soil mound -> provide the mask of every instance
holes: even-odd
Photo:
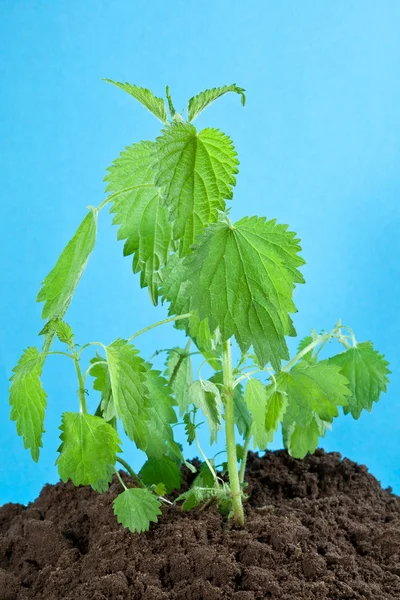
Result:
[[[290,458],[285,451],[269,452],[262,459],[253,454],[249,458],[247,478],[251,495],[246,507],[247,519],[246,530],[234,530],[213,508],[184,514],[178,507],[164,507],[161,521],[144,534],[132,534],[118,525],[113,515],[111,503],[121,487],[115,480],[108,494],[99,495],[88,487],[75,488],[70,484],[46,485],[37,500],[27,506],[9,504],[0,508],[0,600],[126,600],[253,600],[265,598],[276,600],[400,600],[400,498],[383,489],[366,468],[332,453],[318,452],[302,461]],[[193,476],[186,471],[186,486]]]

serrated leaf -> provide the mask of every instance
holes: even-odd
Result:
[[[190,417],[190,413],[186,413],[183,418],[183,419],[185,426],[185,431],[187,438],[188,444],[190,445],[195,441],[196,435],[196,428]]]
[[[314,415],[308,424],[305,426],[295,423],[290,426],[286,434],[287,440],[287,444],[286,446],[289,453],[292,457],[302,459],[309,453],[313,454],[318,446],[320,434],[320,431],[316,419],[316,415]]]
[[[146,386],[146,367],[136,348],[125,340],[120,339],[105,348],[116,416],[121,420],[125,431],[129,438],[135,442],[138,448],[145,450],[148,437],[149,403],[148,390]]]
[[[270,361],[276,370],[280,370],[280,360],[289,358],[285,336],[295,334],[289,313],[297,312],[292,298],[295,285],[304,281],[298,269],[305,262],[298,255],[300,247],[294,233],[287,232],[287,225],[279,225],[274,221],[267,221],[261,217],[245,218],[233,225],[223,222],[208,226],[191,255],[187,256],[184,261],[186,272],[182,277],[190,294],[190,312],[197,311],[199,320],[207,319],[212,333],[218,326],[223,342],[234,335],[242,351],[246,352],[252,344],[261,366]]]
[[[267,397],[265,419],[265,425],[267,440],[268,442],[272,442],[275,434],[278,429],[279,425],[282,421],[287,405],[287,399],[286,394],[274,389],[272,385],[271,389],[267,389]]]
[[[39,456],[39,450],[42,446],[42,435],[44,431],[44,419],[47,402],[46,401],[47,396],[41,384],[41,376],[44,358],[38,349],[34,347],[28,347],[24,352],[20,358],[17,365],[13,370],[13,375],[10,380],[11,384],[9,391],[9,403],[11,407],[10,419],[16,422],[17,434],[23,438],[24,448],[29,449],[33,460],[37,463]]]
[[[242,106],[244,106],[246,101],[245,90],[234,84],[219,87],[205,90],[190,99],[188,105],[188,121],[192,121],[208,106],[216,100],[227,93],[231,92],[240,94]]]
[[[203,462],[201,466],[200,470],[193,482],[191,488],[199,487],[200,488],[214,488],[215,484],[214,477],[207,463]],[[210,459],[210,464],[214,467],[214,461]]]
[[[119,225],[118,240],[125,240],[124,251],[124,256],[134,255],[133,262],[133,273],[141,272],[140,281],[141,287],[148,286],[151,299],[155,305],[158,300],[158,287],[161,281],[160,272],[167,262],[170,250],[172,235],[167,209],[163,203],[160,189],[154,185],[155,174],[152,165],[154,161],[152,154],[155,146],[155,142],[142,142],[126,148],[108,169],[108,173],[104,180],[108,182],[107,191],[112,192],[122,192],[114,197],[110,212],[114,214],[113,224]]]
[[[238,431],[241,436],[246,437],[249,428],[251,424],[251,416],[244,400],[243,387],[239,382],[234,389],[234,413],[235,421]],[[223,382],[223,376],[222,371],[218,371],[209,379],[218,386],[222,386]]]
[[[150,490],[143,488],[132,488],[126,490],[115,498],[113,505],[113,509],[119,523],[128,528],[132,532],[136,532],[140,533],[149,529],[151,522],[157,522],[159,514],[161,516],[160,503],[156,496]]]
[[[61,433],[60,438],[62,442],[58,450],[60,454],[56,461],[61,479],[66,482],[70,478],[75,485],[96,485],[100,481],[110,481],[110,467],[116,463],[117,453],[121,451],[119,438],[115,429],[101,418],[88,414],[67,412],[62,415]]]
[[[210,438],[210,444],[216,443],[218,431],[221,429],[222,418],[221,411],[221,400],[218,388],[215,384],[207,380],[197,380],[192,383],[189,388],[189,392],[190,402],[194,404],[197,408],[201,410],[207,420],[211,435]]]
[[[265,385],[260,381],[256,379],[250,379],[245,386],[244,399],[252,418],[252,423],[253,447],[264,451],[269,441],[265,425],[266,421],[267,391]]]
[[[238,461],[242,461],[245,455],[244,452],[244,447],[240,444],[236,444],[236,451],[237,459]]]
[[[147,485],[156,485],[160,483],[164,484],[167,493],[171,493],[172,491],[181,487],[182,477],[180,469],[174,461],[167,456],[157,458],[153,457],[148,459],[141,468],[139,475],[142,481]]]
[[[133,97],[153,114],[163,123],[167,123],[167,116],[165,104],[163,99],[155,96],[149,89],[127,83],[117,82],[106,78],[103,80],[118,87]]]
[[[186,492],[182,494],[177,498],[176,498],[175,502],[179,502],[183,500],[182,510],[188,511],[196,507],[202,503],[214,497],[217,501],[222,501],[228,498],[227,494],[222,490],[218,490],[214,488],[207,488],[193,487]]]
[[[173,431],[171,425],[177,422],[176,414],[173,408],[174,401],[172,397],[172,388],[169,387],[167,381],[162,375],[160,371],[151,369],[151,365],[146,363],[145,381],[150,401],[148,408],[148,417],[147,426],[148,434],[146,446],[146,452],[149,457],[161,458],[167,452],[168,448],[177,451],[181,454],[174,441]]]
[[[389,364],[379,352],[374,349],[372,342],[364,342],[358,344],[355,348],[351,348],[329,359],[329,363],[339,366],[342,374],[348,379],[351,393],[348,399],[348,406],[343,407],[345,413],[350,412],[355,419],[358,419],[363,409],[371,413],[373,402],[379,401],[380,394],[387,391],[387,386],[389,382],[388,376],[391,372],[388,368]]]
[[[100,406],[101,410],[101,416],[108,422],[112,421],[117,416],[113,400],[111,384],[107,362],[104,358],[97,354],[95,358],[94,356],[90,361],[93,366],[90,370],[90,375],[94,378],[93,383],[93,388],[96,390],[101,392],[101,402]]]
[[[232,187],[235,183],[238,162],[231,139],[217,129],[205,129],[199,132],[189,123],[174,121],[156,141],[155,157],[156,185],[163,187],[165,204],[170,209],[170,218],[173,224],[173,238],[180,241],[179,252],[181,256],[188,254],[196,238],[208,224],[218,221],[218,210],[224,210],[226,199],[232,198]]]
[[[300,341],[298,345],[297,352],[299,353],[303,350],[310,344],[314,341],[313,340],[312,336],[306,336]],[[308,362],[313,362],[313,351],[311,350],[304,355],[301,360]]]
[[[193,380],[193,374],[191,360],[189,354],[188,346],[186,349],[176,347],[168,351],[167,356],[165,375],[166,378],[175,395],[176,401],[179,407],[180,416],[187,412],[190,404],[189,387]]]
[[[97,214],[95,210],[90,210],[84,219],[74,235],[62,252],[55,266],[43,281],[42,287],[37,297],[37,302],[44,302],[44,306],[42,312],[42,319],[63,318],[69,306],[76,288],[82,275],[95,244],[96,239],[97,221]]]
[[[52,336],[56,335],[60,342],[73,346],[74,344],[74,335],[71,326],[60,318],[55,317],[50,319],[45,325],[39,333],[39,335]]]

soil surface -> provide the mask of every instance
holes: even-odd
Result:
[[[245,530],[235,530],[213,508],[184,514],[178,507],[164,507],[162,519],[145,534],[132,534],[117,524],[110,504],[120,489],[120,483],[114,481],[108,494],[99,495],[89,487],[74,488],[71,484],[46,485],[37,500],[27,506],[9,504],[0,508],[0,600],[52,599],[57,600],[250,600],[266,598],[276,600],[389,600],[400,599],[400,498],[383,489],[366,468],[332,453],[318,452],[302,461],[290,458],[285,451],[269,452],[262,459],[254,455],[249,456],[248,476],[250,499],[246,507],[247,521]],[[186,472],[186,487],[194,476]]]

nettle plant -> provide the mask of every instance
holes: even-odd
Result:
[[[285,337],[296,335],[290,314],[297,312],[293,300],[294,285],[303,283],[299,241],[286,225],[256,215],[231,223],[226,202],[232,198],[239,161],[231,139],[219,130],[211,128],[197,130],[192,122],[208,105],[228,92],[237,93],[245,105],[244,90],[234,85],[207,90],[188,100],[187,119],[175,110],[167,87],[166,102],[145,88],[110,81],[139,101],[164,124],[156,141],[143,141],[126,148],[109,168],[106,177],[108,197],[96,208],[91,208],[44,282],[37,299],[43,303],[43,348],[27,347],[15,368],[10,390],[11,418],[35,462],[39,459],[47,397],[41,383],[42,368],[49,355],[61,355],[72,361],[77,375],[79,410],[62,414],[59,454],[56,462],[61,479],[106,492],[115,472],[124,491],[113,502],[118,521],[133,531],[144,531],[159,517],[161,502],[171,502],[164,496],[181,487],[181,467],[184,462],[190,469],[173,434],[179,418],[190,444],[196,443],[204,462],[191,487],[177,498],[184,510],[213,502],[239,526],[244,524],[245,470],[249,447],[264,451],[281,425],[284,445],[291,456],[299,458],[315,451],[319,440],[339,414],[339,407],[357,419],[364,409],[369,411],[388,385],[388,364],[369,342],[357,343],[352,330],[339,321],[330,332],[315,333],[300,342],[296,356],[290,358]],[[124,256],[133,255],[133,271],[140,274],[140,286],[147,287],[153,304],[168,302],[170,318],[147,327],[126,339],[117,339],[109,345],[92,341],[79,347],[64,317],[95,244],[98,213],[109,204],[120,240],[125,240]],[[156,352],[166,352],[166,369],[164,375],[141,357],[132,340],[142,333],[171,321],[188,336],[186,345]],[[213,445],[224,425],[227,460],[220,465],[202,451],[197,435],[199,417],[208,423]],[[118,425],[148,458],[137,475],[122,457]],[[96,412],[89,415],[86,400],[88,374],[93,378],[93,388],[101,394]],[[343,352],[321,361],[321,349],[333,339],[343,345]],[[125,467],[135,483],[128,488],[117,470],[117,463]],[[194,381],[191,358],[195,353],[204,358]],[[234,365],[231,354],[232,339],[240,352]],[[202,377],[202,367],[206,364],[214,370],[212,377]],[[87,352],[95,351],[84,370],[81,361]],[[55,337],[65,346],[62,350],[51,350]]]

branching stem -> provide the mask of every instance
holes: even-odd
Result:
[[[128,338],[128,342],[132,341],[134,339],[144,333],[151,330],[152,329],[164,324],[189,318],[191,316],[191,313],[190,313],[185,314],[171,317],[160,321],[146,327],[134,334],[130,337]]]
[[[140,487],[144,488],[145,486],[142,482],[139,477],[133,470],[130,466],[123,458],[119,457],[117,457],[117,462],[121,464],[125,469],[131,477],[139,486]]]

